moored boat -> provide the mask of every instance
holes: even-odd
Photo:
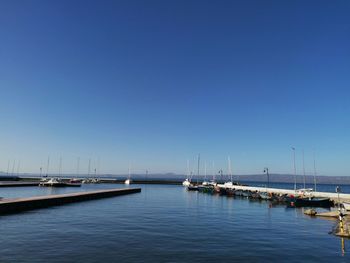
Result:
[[[295,198],[295,201],[291,203],[292,206],[299,207],[323,207],[328,208],[333,206],[334,204],[334,202],[328,198],[309,197],[298,197],[300,198]]]
[[[81,179],[73,178],[69,180],[69,183],[74,184],[81,184],[82,180]]]
[[[191,185],[191,183],[189,179],[187,177],[182,183],[182,185],[187,187]]]
[[[58,187],[62,187],[66,186],[66,183],[65,183],[59,179],[57,178],[52,178],[47,181],[41,182],[40,181],[39,186]]]
[[[187,190],[190,191],[198,191],[199,190],[198,186],[193,185],[189,185],[188,187],[187,185]]]
[[[235,194],[235,189],[233,188],[226,188],[226,195],[229,196],[234,196]]]
[[[261,199],[266,200],[271,200],[271,197],[269,193],[267,192],[260,192],[259,194]]]

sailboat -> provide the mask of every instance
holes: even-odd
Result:
[[[232,174],[231,163],[230,156],[228,156],[228,173],[230,177],[230,181],[229,182],[225,182],[224,185],[226,187],[232,187],[233,185]]]
[[[125,184],[128,185],[130,185],[132,181],[131,180],[130,165],[129,163],[128,176],[129,177],[125,180]]]
[[[187,177],[182,183],[183,186],[187,187],[191,185],[191,178],[189,170],[189,160],[187,160]]]
[[[74,184],[76,186],[81,186],[82,180],[78,179],[79,175],[80,161],[80,157],[78,157],[77,160],[77,168],[76,172],[77,178],[71,178],[69,181],[70,184]]]
[[[198,180],[199,176],[200,162],[200,154],[198,154],[197,170],[197,185],[193,185],[191,184],[187,186],[187,190],[190,191],[199,191]]]

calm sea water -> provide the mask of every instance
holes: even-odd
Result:
[[[302,209],[293,209],[282,206],[272,206],[267,202],[260,202],[188,191],[180,186],[158,185],[141,185],[142,193],[37,210],[0,217],[0,262],[211,262],[243,261],[248,262],[325,262],[350,262],[350,256],[346,251],[350,249],[349,241],[345,239],[345,254],[343,255],[341,247],[341,239],[328,233],[334,225],[335,221],[309,217],[304,215]],[[51,194],[117,187],[125,187],[122,185],[99,184],[95,185],[85,185],[81,188],[40,188],[36,187],[0,188],[0,196],[13,197]]]

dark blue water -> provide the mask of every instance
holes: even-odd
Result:
[[[172,262],[226,262],[230,261],[261,262],[346,262],[350,262],[350,256],[346,253],[342,256],[341,239],[329,234],[335,222],[306,216],[301,209],[288,209],[283,206],[271,207],[268,202],[259,202],[188,191],[180,186],[156,185],[143,185],[141,193],[55,207],[0,217],[0,262]],[[52,190],[48,188],[25,187],[21,188],[0,188],[0,196],[8,197],[47,194]],[[118,185],[85,185],[79,190],[118,187]],[[70,191],[78,191],[78,188],[52,189],[54,194]],[[350,251],[349,241],[345,240],[345,249]]]

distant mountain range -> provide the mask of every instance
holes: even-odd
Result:
[[[350,184],[350,176],[326,176],[320,175],[315,177],[318,184]],[[250,175],[234,175],[233,178],[234,181],[255,182],[267,182],[267,178],[266,174],[254,174]],[[156,174],[148,174],[147,179],[174,180],[181,180],[187,177],[184,175],[172,173],[158,173]],[[294,183],[294,175],[288,174],[270,174],[270,182],[281,183]],[[101,174],[97,177],[106,178],[126,178],[128,174]],[[18,177],[38,177],[40,174],[26,173],[21,173]],[[146,179],[146,174],[132,174],[131,177],[135,179]],[[314,180],[314,176],[306,176],[306,183],[313,184]],[[303,183],[303,175],[297,175],[297,184]],[[63,174],[62,177],[76,177],[76,174]],[[228,180],[227,176],[222,176],[224,177],[217,176],[217,180]],[[6,173],[0,171],[0,177],[5,177]],[[205,177],[201,175],[199,178],[200,182]],[[56,174],[51,174],[48,176],[59,176]],[[87,177],[83,173],[80,177]],[[198,176],[194,176],[193,179],[196,180]],[[90,177],[94,177],[91,174]]]

